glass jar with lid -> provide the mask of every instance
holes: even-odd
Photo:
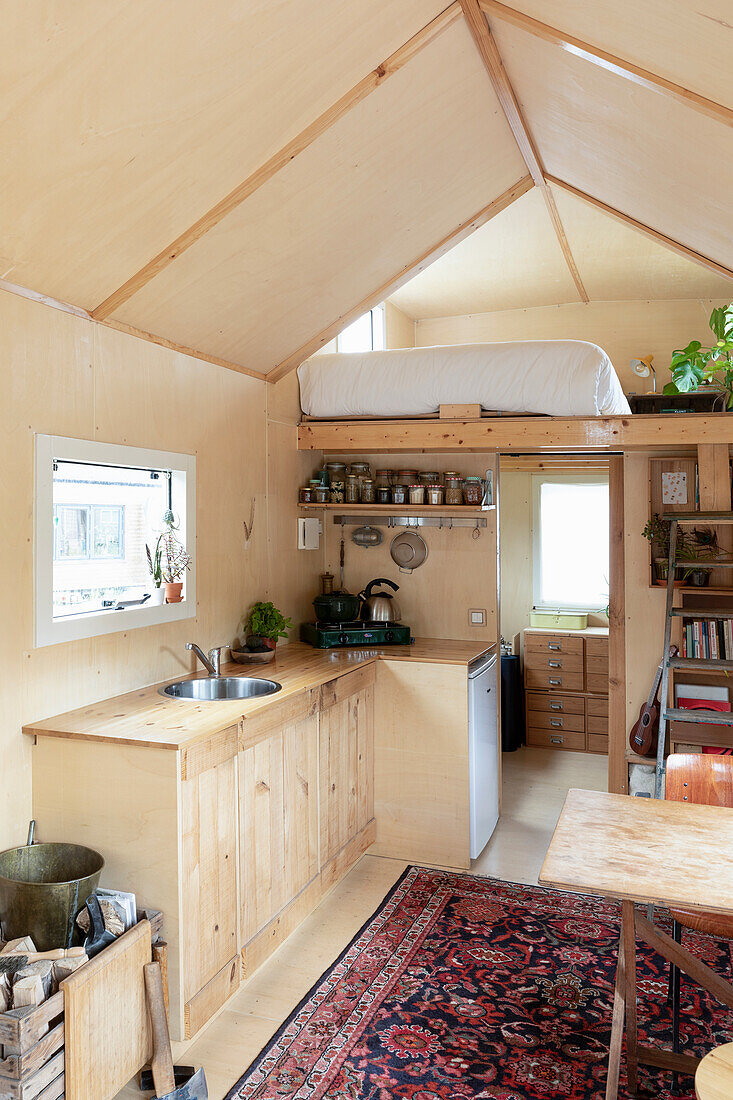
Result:
[[[414,483],[409,486],[409,503],[412,505],[420,505],[424,504],[425,494],[425,486],[419,483]]]
[[[408,486],[418,481],[417,471],[413,469],[414,470],[398,470],[396,473],[395,484],[401,484]]]
[[[437,484],[433,484],[426,487],[428,505],[437,506],[444,504],[444,490],[442,485]]]
[[[335,478],[332,474],[330,484],[330,504],[340,504],[344,503],[345,487],[343,479]]]
[[[445,485],[445,504],[452,506],[459,506],[463,504],[463,484],[462,480],[459,476],[446,474]]]
[[[327,504],[330,502],[330,486],[319,485],[312,488],[312,499],[314,503]]]
[[[346,464],[339,461],[333,460],[325,463],[324,468],[328,473],[329,477],[329,481],[335,479],[338,481],[345,481],[347,469]]]
[[[425,471],[419,473],[417,479],[419,482],[427,487],[431,485],[438,484],[440,483],[441,477],[440,473],[436,471]]]
[[[396,505],[405,505],[408,501],[408,486],[404,484],[396,484],[392,486],[392,502]]]
[[[312,503],[313,499],[313,492],[310,485],[299,488],[299,501],[301,504]]]
[[[349,504],[354,504],[359,503],[360,497],[360,486],[359,477],[355,474],[350,474],[346,476],[345,497],[345,502]]]
[[[373,478],[368,477],[362,479],[361,482],[360,497],[361,503],[370,504],[375,502],[375,490]]]
[[[482,502],[484,491],[483,481],[480,477],[472,476],[466,478],[464,482],[464,499],[466,505],[475,506],[480,506]]]

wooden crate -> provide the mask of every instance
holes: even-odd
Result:
[[[151,1040],[145,997],[143,964],[151,959],[151,927],[148,919],[140,922],[61,983],[59,991],[21,1018],[0,1012],[0,1100],[111,1100],[149,1059]]]

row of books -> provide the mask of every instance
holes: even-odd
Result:
[[[682,634],[682,656],[694,658],[712,660],[716,659],[733,660],[733,619],[702,620],[694,619],[686,621]]]

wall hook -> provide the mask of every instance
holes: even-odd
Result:
[[[253,496],[252,500],[249,523],[243,520],[243,525],[245,537],[245,549],[248,549],[250,540],[252,536],[254,524],[255,512],[255,499]]]

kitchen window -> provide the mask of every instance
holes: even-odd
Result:
[[[195,460],[192,456],[41,435],[36,437],[35,562],[36,595],[35,620],[37,646],[195,616],[195,557],[184,579],[183,602],[160,605],[161,589],[156,589],[148,567],[147,546],[153,550],[167,520],[173,521],[176,538],[192,552],[195,542]]]
[[[536,609],[598,610],[606,607],[609,601],[609,493],[608,478],[600,476],[560,475],[553,476],[535,475],[533,479],[533,601]]]

